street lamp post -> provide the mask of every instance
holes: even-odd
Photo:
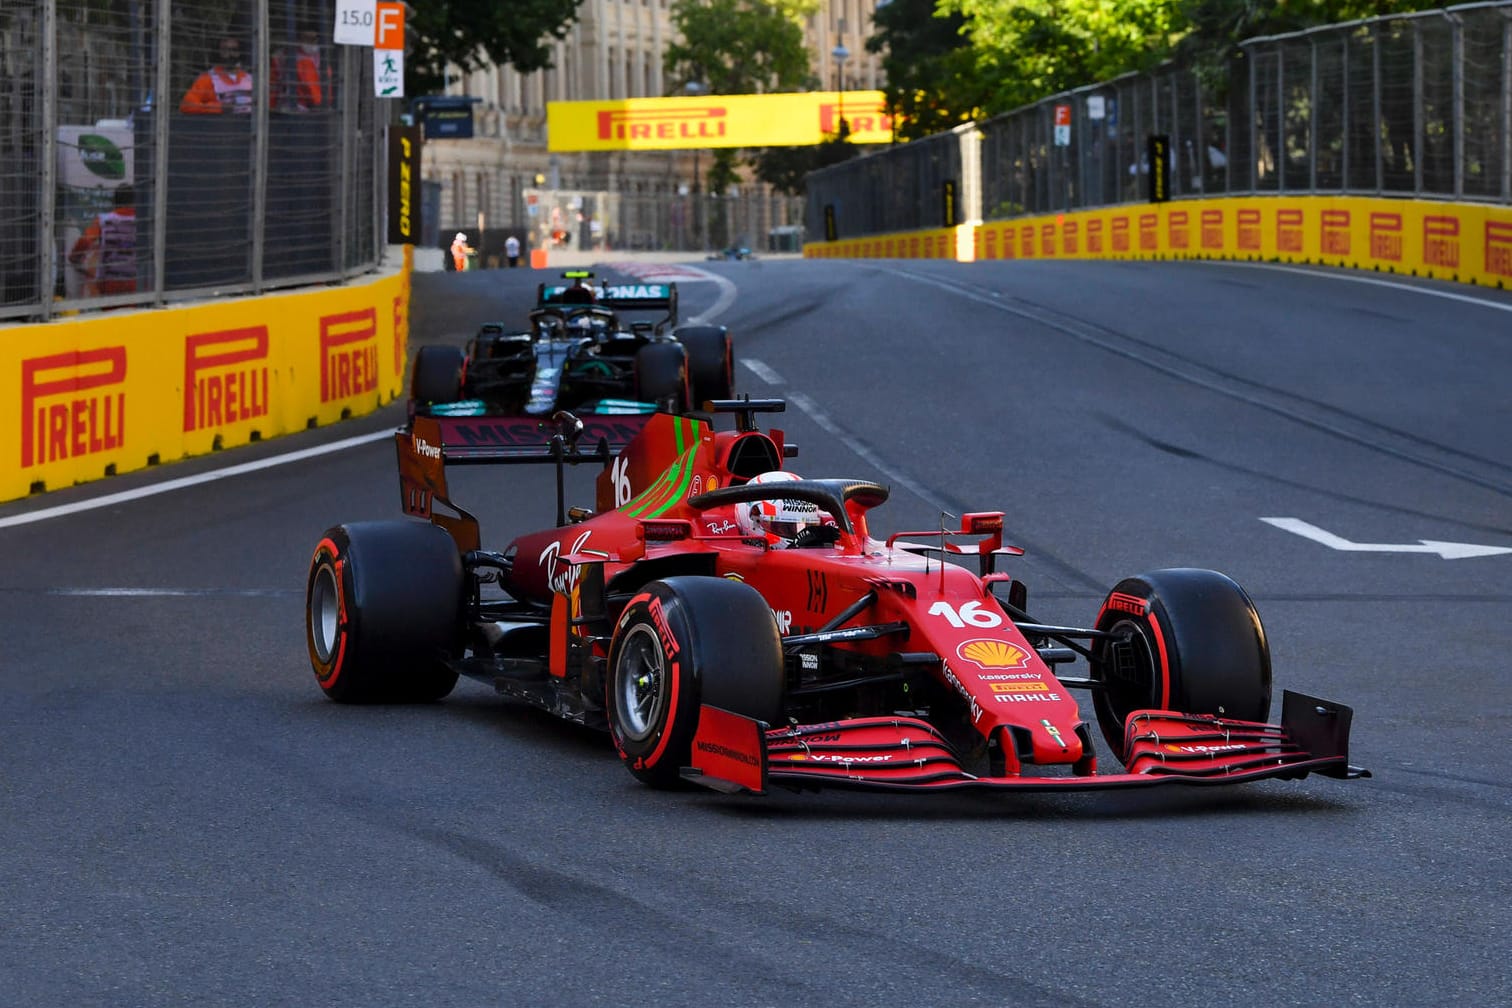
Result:
[[[844,66],[851,53],[842,41],[834,47],[831,54],[837,65],[837,89],[839,97],[838,117],[839,121],[838,133],[843,140],[848,134],[848,125],[845,120],[843,104],[845,87]]]
[[[706,235],[707,221],[705,209],[702,204],[701,148],[694,148],[694,174],[692,191],[693,199],[693,218],[694,230],[701,244],[700,249],[707,246],[707,239]],[[683,88],[689,97],[697,97],[707,92],[707,85],[700,81],[690,79]]]

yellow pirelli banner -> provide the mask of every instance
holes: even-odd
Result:
[[[343,287],[153,310],[104,312],[46,323],[0,328],[0,450],[0,501],[307,429],[375,410],[402,394],[407,349],[409,295],[408,246],[404,269]]]
[[[950,240],[951,231],[907,232],[805,244],[804,255],[812,257],[954,258],[959,261],[1032,259],[1213,258],[1343,266],[1498,287],[1512,287],[1512,207],[1369,197],[1300,196],[1296,197],[1240,197],[1129,205],[983,223],[969,228],[965,240]]]
[[[888,143],[893,141],[893,122],[886,114],[882,91],[846,91],[633,99],[614,101],[552,101],[547,106],[548,149],[555,152],[812,146],[837,135],[843,118],[852,143]]]

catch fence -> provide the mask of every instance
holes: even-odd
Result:
[[[375,93],[371,47],[323,44],[335,16],[331,0],[275,0],[190,4],[161,0],[7,0],[0,14],[0,319],[41,320],[74,309],[142,305],[335,281],[370,271],[383,260],[385,122]],[[213,64],[224,70],[199,88],[211,101],[197,104],[189,93]]]

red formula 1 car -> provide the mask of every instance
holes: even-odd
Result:
[[[336,526],[316,546],[307,582],[307,638],[316,680],[334,701],[438,700],[465,674],[567,719],[606,729],[629,771],[654,787],[693,781],[724,792],[841,785],[904,789],[1069,789],[1366,774],[1348,763],[1349,707],[1287,691],[1279,725],[1270,724],[1271,670],[1266,639],[1251,599],[1227,576],[1199,568],[1158,570],[1119,581],[1086,628],[1046,624],[1027,614],[1026,590],[1002,567],[1023,551],[1004,544],[1002,512],[966,513],[955,527],[873,536],[870,519],[889,491],[864,479],[798,479],[782,467],[796,453],[778,430],[758,430],[756,414],[781,410],[781,400],[712,401],[708,419],[671,415],[578,418],[559,413],[544,432],[532,417],[418,417],[396,435],[404,510],[413,518]],[[448,499],[447,466],[537,461],[556,464],[558,524],[517,538],[500,552],[482,548],[477,520]],[[599,464],[594,509],[565,506],[565,473],[580,462]],[[1072,691],[1089,692],[1094,718],[1123,772],[1099,768],[1088,718]],[[720,415],[734,415],[733,430],[715,430]],[[1065,674],[1085,658],[1086,675]]]

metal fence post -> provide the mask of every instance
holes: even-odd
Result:
[[[38,232],[44,248],[48,250],[45,260],[46,268],[38,283],[42,319],[48,319],[52,316],[58,277],[62,274],[66,257],[61,251],[56,235],[57,161],[57,131],[54,125],[57,118],[57,16],[55,0],[47,0],[42,10],[40,71],[42,77],[39,148],[41,152]]]

